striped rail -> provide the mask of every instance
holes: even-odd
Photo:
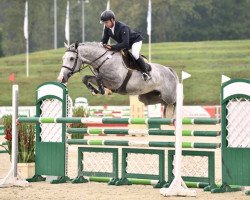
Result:
[[[142,129],[110,129],[92,128],[69,128],[68,130],[67,128],[67,133],[71,134],[75,134],[75,133],[79,134],[90,135],[101,135],[105,134],[118,135],[137,135],[144,136],[149,135],[168,136],[174,136],[175,134],[175,130],[160,130],[148,129],[150,130]],[[182,132],[182,136],[194,136],[211,137],[215,137],[220,135],[220,131],[199,131],[187,130],[183,130]]]
[[[74,117],[70,118],[64,117],[59,118],[39,117],[29,117],[31,118],[25,117],[22,117],[18,118],[19,123],[20,122],[35,123],[77,123],[90,124],[94,123],[105,124],[156,124],[169,125],[174,124],[175,120],[176,119],[164,118],[86,118]],[[182,124],[216,124],[220,123],[220,119],[210,118],[193,118],[195,119],[187,118],[183,118],[182,120]]]
[[[68,139],[67,143],[70,145],[90,145],[109,146],[124,146],[143,147],[167,147],[174,148],[175,146],[175,142],[171,142],[151,141],[140,141],[116,140],[94,140],[76,139]],[[213,149],[220,148],[220,143],[210,143],[182,142],[182,147],[185,148],[198,148]]]
[[[129,182],[131,182],[133,184],[150,185],[156,185],[158,182],[158,180],[143,179],[129,178],[128,177]],[[185,184],[190,188],[203,188],[209,185],[209,183],[205,182],[191,182],[185,181]],[[112,178],[106,177],[97,177],[93,176],[91,177],[86,177],[87,180],[91,182],[108,182],[112,181]]]

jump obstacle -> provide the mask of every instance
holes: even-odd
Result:
[[[36,175],[54,175],[64,177],[66,177],[67,170],[66,153],[66,144],[68,143],[74,144],[79,142],[65,139],[66,127],[65,123],[72,122],[90,123],[93,121],[100,121],[100,119],[93,119],[75,118],[71,119],[61,116],[66,116],[67,106],[67,89],[63,86],[56,83],[51,83],[55,89],[58,85],[61,90],[52,94],[48,94],[48,84],[44,84],[39,87],[37,91],[37,116],[41,116],[43,117],[29,118],[19,118],[19,122],[30,122],[37,123]],[[238,130],[239,124],[234,128],[235,120],[239,123],[243,122],[245,126],[249,126],[249,105],[249,90],[243,88],[249,88],[249,80],[240,80],[234,80],[226,82],[222,87],[222,94],[221,98],[222,106],[222,155],[223,159],[222,178],[223,182],[229,185],[250,185],[248,176],[249,174],[247,169],[250,165],[248,160],[242,158],[247,158],[246,153],[249,153],[249,148],[250,144],[242,141],[247,141],[248,137],[245,128]],[[61,132],[60,142],[50,142],[43,138],[43,129],[47,129],[52,124],[43,124],[46,123],[52,123],[53,126],[59,128],[55,132]],[[46,112],[43,108],[47,109],[49,107],[42,102],[49,98],[50,103],[55,101],[50,99],[55,99],[61,103],[60,115],[57,113],[51,113],[57,115],[52,117],[45,116]],[[173,123],[173,119],[162,119],[158,120],[144,119],[132,119],[128,118],[118,122],[127,123],[134,123],[136,124],[145,123],[149,124],[155,122],[161,124],[168,124]],[[233,132],[238,132],[238,137],[242,133],[243,137],[234,148],[227,147],[228,134],[232,137],[233,133],[227,129],[232,127]],[[237,162],[238,168],[233,167],[229,162],[236,153],[241,159]],[[92,142],[90,141],[83,140],[79,143],[90,144],[105,144],[105,141]],[[48,152],[47,159],[38,152],[45,152],[41,150],[44,150]],[[84,151],[89,152],[91,148],[85,149],[83,147],[79,147],[79,152]],[[247,166],[246,169],[241,169],[239,174],[239,166],[242,166],[242,162],[244,162],[243,166]],[[132,178],[129,182],[137,183],[141,181]],[[110,119],[102,119],[100,123],[108,123]],[[231,112],[238,109],[238,111],[233,118]],[[157,147],[167,145],[162,142],[156,145]],[[123,149],[125,153],[122,155],[127,155],[129,150],[130,149]],[[56,155],[54,150],[60,150],[60,155]],[[156,153],[160,159],[162,159],[160,151]],[[58,156],[62,157],[58,162],[54,159]],[[110,180],[113,178],[103,177],[103,180]],[[234,139],[230,139],[231,144],[235,145]],[[137,154],[141,149],[132,150]],[[93,151],[98,153],[98,150],[92,147]],[[145,154],[154,154],[150,150]],[[95,180],[94,176],[90,176],[90,180]],[[238,115],[244,116],[237,120]],[[138,144],[138,146],[145,146],[145,144]],[[124,142],[125,146],[129,144],[128,142]],[[114,146],[119,143],[114,142]],[[170,145],[174,148],[174,143]],[[173,152],[168,154],[173,156]],[[126,156],[122,159],[126,161]],[[127,170],[123,170],[125,175]],[[162,170],[158,170],[160,175]],[[142,175],[138,177],[146,178]],[[239,91],[238,87],[243,89]],[[159,175],[156,178],[163,177]],[[181,122],[185,123],[186,119]],[[130,174],[127,173],[128,179]],[[44,141],[40,141],[42,137]],[[81,175],[86,175],[81,172]],[[240,173],[242,176],[238,177]],[[216,189],[213,191],[218,192]],[[63,123],[60,126],[59,123]],[[240,148],[237,148],[239,144]]]

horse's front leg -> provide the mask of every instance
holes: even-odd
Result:
[[[97,75],[96,78],[98,89],[103,96],[105,93],[104,86],[103,85],[103,81],[101,76]]]
[[[97,75],[96,78],[98,89],[102,95],[106,95],[104,94],[109,95],[113,94],[112,93],[112,91],[107,88],[104,87],[103,82],[103,78],[99,75]]]
[[[92,85],[92,84],[97,85],[96,77],[94,76],[87,75],[83,77],[82,81],[86,86],[92,94],[92,95],[96,95],[100,93],[101,92]]]

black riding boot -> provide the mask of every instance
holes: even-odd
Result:
[[[140,56],[137,60],[137,62],[142,72],[142,77],[144,81],[148,81],[152,78],[150,74],[149,73],[148,67],[147,67],[145,62],[144,59]]]

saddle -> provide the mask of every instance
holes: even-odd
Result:
[[[141,71],[139,67],[137,62],[130,51],[126,50],[121,50],[122,57],[124,64],[125,62],[126,67],[132,70],[136,70]],[[147,71],[151,71],[151,68],[150,63],[149,65],[147,58],[143,55],[139,55],[142,56],[149,70]]]

